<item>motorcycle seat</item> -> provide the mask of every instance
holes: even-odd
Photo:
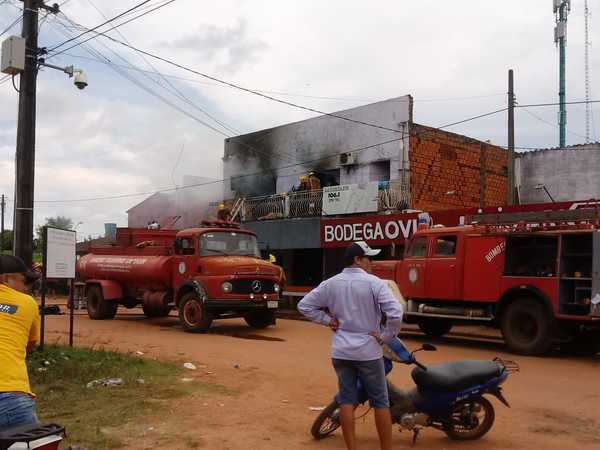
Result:
[[[484,383],[495,377],[500,376],[503,369],[501,365],[494,361],[478,360],[466,360],[431,366],[428,366],[426,371],[418,367],[414,368],[411,374],[414,381],[420,389],[428,391],[445,392],[458,391]]]

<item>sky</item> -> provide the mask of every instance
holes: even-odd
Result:
[[[221,0],[217,2],[177,0],[106,34],[190,69],[308,107],[329,113],[410,93],[414,99],[414,122],[438,127],[507,106],[507,69],[514,69],[516,98],[520,105],[558,101],[558,52],[552,38],[555,22],[551,0],[507,0],[500,2],[473,0],[365,1],[349,0]],[[314,113],[284,105],[218,83],[136,52],[100,35],[47,61],[53,64],[84,69],[90,84],[83,92],[62,72],[45,68],[38,75],[36,154],[35,224],[44,224],[45,218],[60,215],[72,218],[80,237],[102,235],[104,222],[127,226],[127,210],[156,190],[180,187],[184,175],[221,179],[224,137],[314,117]],[[39,46],[50,49],[81,33],[76,24],[92,28],[138,4],[142,0],[61,0],[63,14],[41,19]],[[8,196],[7,227],[11,228],[18,95],[10,79],[0,85],[0,192]],[[558,145],[557,107],[518,108],[515,119],[517,147],[547,148]],[[573,0],[568,27],[567,60],[567,101],[585,100],[583,0]],[[447,130],[506,146],[506,112],[451,127]],[[567,144],[585,143],[585,105],[568,106]],[[0,0],[0,33],[21,14],[22,1]],[[591,98],[600,98],[600,53],[590,48]],[[600,43],[600,0],[590,0],[590,41]],[[113,24],[117,24],[167,2],[154,0]],[[591,140],[600,140],[600,104],[594,104],[595,118]],[[59,48],[58,52],[94,35],[88,34]],[[20,34],[20,23],[3,35]],[[117,199],[92,200],[112,196],[125,196]]]

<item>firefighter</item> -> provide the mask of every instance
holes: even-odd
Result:
[[[219,203],[217,214],[218,220],[225,221],[230,221],[230,216],[231,212],[229,208],[224,204],[226,203]]]
[[[299,177],[300,184],[296,190],[297,191],[306,191],[310,190],[309,176],[305,175],[303,175]]]
[[[321,181],[317,175],[315,171],[310,171],[308,175],[308,179],[309,189],[312,191],[316,191],[321,190]]]

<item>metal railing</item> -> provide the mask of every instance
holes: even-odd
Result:
[[[322,190],[314,190],[277,194],[268,196],[245,198],[236,210],[234,220],[238,219],[242,222],[261,220],[273,220],[277,219],[322,216]],[[391,183],[385,188],[378,191],[378,212],[385,211],[400,211],[409,207],[409,199],[408,192],[396,183]]]

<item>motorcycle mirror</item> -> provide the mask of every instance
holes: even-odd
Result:
[[[437,348],[433,345],[428,343],[424,343],[426,344],[423,344],[422,349],[426,351],[437,351]]]

